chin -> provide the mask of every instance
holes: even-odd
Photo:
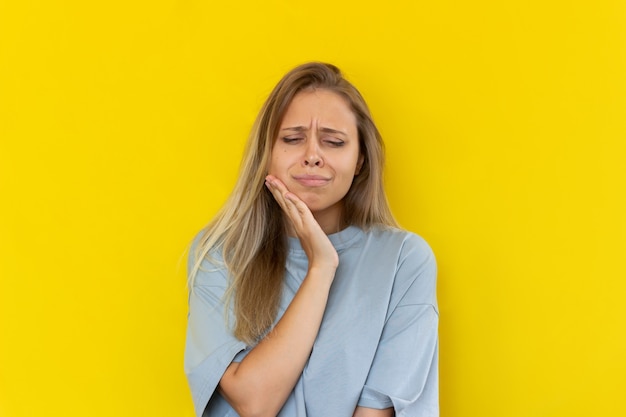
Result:
[[[304,198],[303,200],[309,209],[314,215],[318,214],[327,213],[325,214],[336,213],[341,212],[343,206],[338,202],[334,202],[330,203],[317,200],[318,201],[308,201]]]
[[[328,208],[328,206],[321,203],[315,199],[313,198],[309,198],[304,197],[302,200],[312,212],[324,210],[324,209]]]

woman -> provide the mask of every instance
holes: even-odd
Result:
[[[291,70],[274,88],[255,122],[245,154],[238,183],[228,201],[208,227],[195,238],[190,256],[190,294],[185,366],[197,416],[312,416],[331,417],[438,416],[436,265],[430,248],[420,237],[397,228],[383,191],[383,142],[362,97],[334,65],[311,62]]]

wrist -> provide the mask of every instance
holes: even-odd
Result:
[[[331,283],[334,278],[337,266],[332,264],[316,264],[318,263],[309,265],[307,276],[317,280],[317,279],[325,281]]]

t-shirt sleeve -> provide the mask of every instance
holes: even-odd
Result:
[[[232,323],[232,317],[225,318],[225,314],[231,315],[230,309],[227,314],[224,306],[224,294],[227,284],[227,275],[223,267],[216,266],[204,261],[197,275],[189,294],[189,306],[185,353],[185,370],[192,396],[196,415],[200,417],[208,404],[223,374],[236,355],[246,348],[246,344],[234,337],[228,327],[228,323]],[[191,247],[187,271],[191,271],[194,261],[194,246]]]
[[[393,407],[397,416],[426,417],[439,417],[438,382],[438,311],[436,299],[436,262],[431,250],[425,242],[416,237],[405,245],[401,254],[395,279],[394,292],[391,298],[390,308],[377,350],[358,404],[365,407],[380,409]]]

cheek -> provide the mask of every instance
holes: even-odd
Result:
[[[273,175],[282,180],[286,173],[289,165],[284,151],[280,149],[273,153],[269,164],[268,173]]]
[[[346,177],[347,178],[351,181],[356,174],[358,167],[358,155],[357,157],[353,157],[347,158],[343,161],[342,168],[343,166],[342,172],[342,176]]]
[[[268,172],[272,173],[270,172],[276,171],[279,165],[280,160],[279,156],[281,152],[282,151],[275,146],[274,145],[269,161]]]
[[[338,183],[339,188],[337,189],[342,193],[347,193],[351,187],[354,179],[354,171],[349,169],[346,169],[341,172],[340,176],[340,180]]]

